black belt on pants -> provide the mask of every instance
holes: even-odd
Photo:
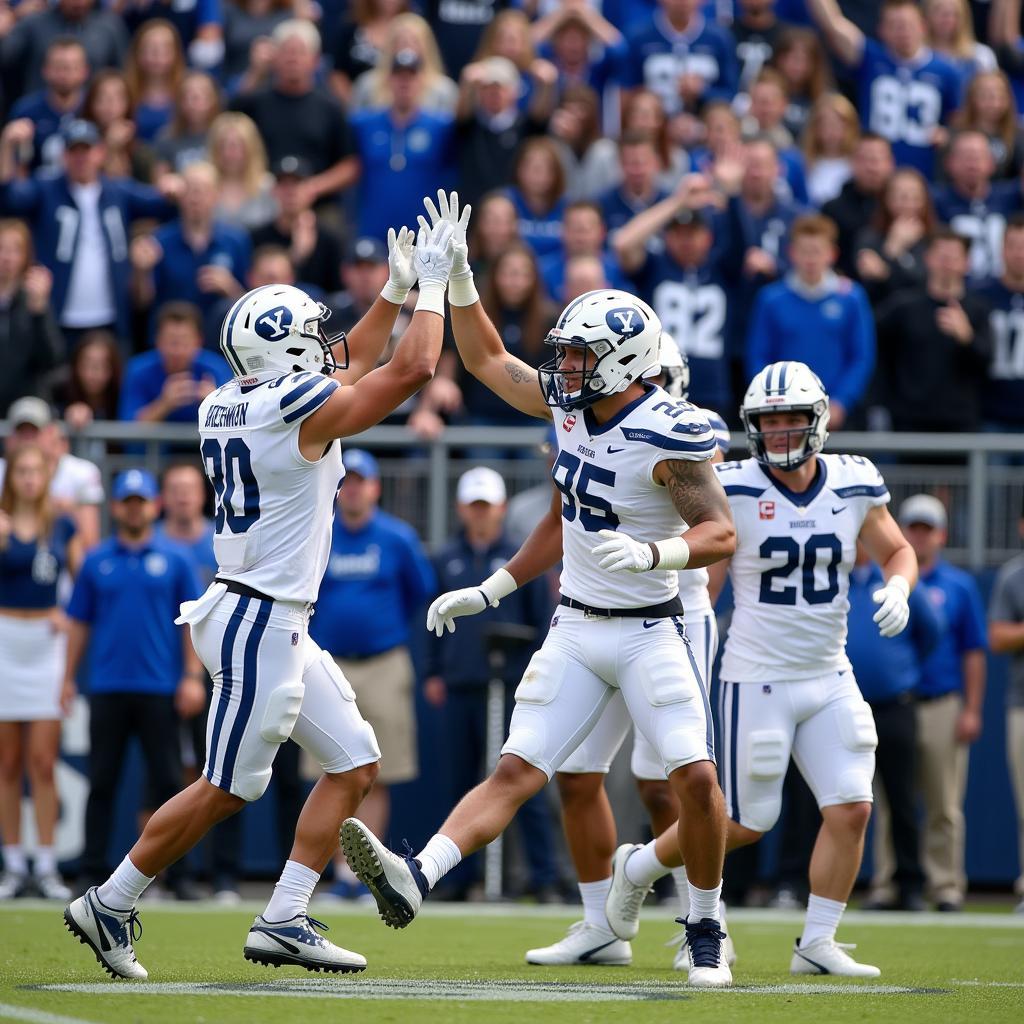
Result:
[[[219,577],[215,577],[215,582],[224,584],[228,592],[251,598],[266,601],[273,601],[274,599],[260,591],[245,584],[238,582],[224,579]]]
[[[599,617],[660,618],[682,616],[684,612],[681,600],[678,596],[670,600],[657,605],[633,608],[619,609],[596,608],[562,595],[559,602],[560,605],[582,611],[587,614]]]

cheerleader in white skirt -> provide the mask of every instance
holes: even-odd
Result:
[[[36,890],[46,898],[66,900],[71,895],[58,874],[54,845],[58,808],[55,767],[59,752],[62,718],[73,694],[61,692],[64,669],[64,638],[62,618],[57,599],[57,580],[65,567],[74,573],[81,557],[73,520],[53,513],[49,500],[49,470],[43,451],[34,445],[23,445],[10,454],[0,497],[0,826],[4,867],[0,882],[0,900],[22,894],[30,885],[27,858],[20,841],[21,805],[25,773],[29,779],[39,843],[33,857],[33,879]]]

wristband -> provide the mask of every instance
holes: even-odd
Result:
[[[900,590],[905,600],[909,596],[910,588],[908,581],[902,575],[894,574],[886,582],[886,586],[894,586]]]
[[[687,543],[683,537],[674,537],[655,543],[649,543],[653,558],[651,569],[672,570],[680,570],[685,569],[689,561],[690,551]]]
[[[506,568],[502,567],[486,580],[482,582],[478,588],[483,595],[488,605],[492,607],[497,607],[501,599],[518,589],[516,581]]]
[[[475,286],[473,272],[468,269],[461,274],[452,276],[449,282],[448,296],[450,304],[457,307],[464,307],[472,305],[479,301],[479,295]]]
[[[415,311],[425,310],[444,316],[445,283],[436,282],[420,282],[419,291]]]
[[[404,304],[409,293],[410,289],[397,286],[389,279],[379,294],[386,301],[400,306]]]

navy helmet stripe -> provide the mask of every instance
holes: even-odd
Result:
[[[773,389],[772,384],[772,380],[775,364],[771,364],[766,368],[765,387],[766,393],[771,393]]]
[[[283,416],[283,422],[288,423],[293,422],[311,413],[324,404],[339,386],[337,381],[328,379],[329,386],[318,391],[312,398],[299,408],[294,409]]]
[[[280,402],[280,407],[282,411],[289,405],[300,398],[318,384],[327,381],[323,376],[312,376],[283,396]]]
[[[207,757],[206,778],[212,783],[228,790],[230,783],[216,767],[220,737],[227,711],[230,704],[233,685],[233,656],[235,641],[251,598],[239,595],[236,605],[223,635],[221,650],[221,673],[219,697]],[[220,782],[215,782],[216,775],[220,775]]]
[[[788,368],[790,364],[787,361],[781,364],[777,391],[784,392],[786,388],[786,383]]]
[[[259,646],[266,629],[272,607],[272,601],[262,599],[244,646],[243,669],[239,697],[239,707],[231,728],[226,747],[222,771],[222,779],[229,788],[232,779],[237,757],[252,711],[258,684],[258,654]]]

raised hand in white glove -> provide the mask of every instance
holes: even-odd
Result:
[[[403,226],[397,234],[393,228],[388,229],[388,252],[389,278],[380,294],[386,301],[399,305],[404,304],[409,292],[416,282],[416,272],[413,263],[415,235],[409,228]]]
[[[447,196],[443,190],[438,190],[438,203],[436,207],[429,197],[424,198],[424,204],[434,226],[442,222],[450,223],[453,227],[454,258],[449,283],[449,302],[456,306],[468,306],[479,300],[473,280],[473,274],[468,261],[467,230],[472,208],[468,203],[460,212],[460,203],[458,193],[453,191]]]
[[[443,594],[433,601],[428,610],[426,622],[427,629],[434,631],[438,637],[442,636],[446,628],[454,634],[455,628],[454,619],[462,616],[479,614],[488,607],[497,607],[501,599],[517,589],[516,581],[506,569],[501,568],[477,587],[454,590]]]
[[[454,228],[448,221],[441,221],[432,228],[422,216],[418,218],[419,228],[413,261],[420,287],[438,286],[443,289],[447,284],[454,257],[453,241]]]
[[[884,637],[894,637],[903,631],[907,624],[910,612],[908,603],[909,585],[902,576],[894,575],[883,586],[872,594],[873,601],[880,606],[873,617],[873,621],[878,625],[880,634]]]
[[[605,529],[598,532],[598,536],[604,541],[591,549],[592,555],[597,558],[599,567],[610,572],[629,571],[635,573],[649,571],[653,564],[653,553],[649,544],[639,542],[625,534]]]

